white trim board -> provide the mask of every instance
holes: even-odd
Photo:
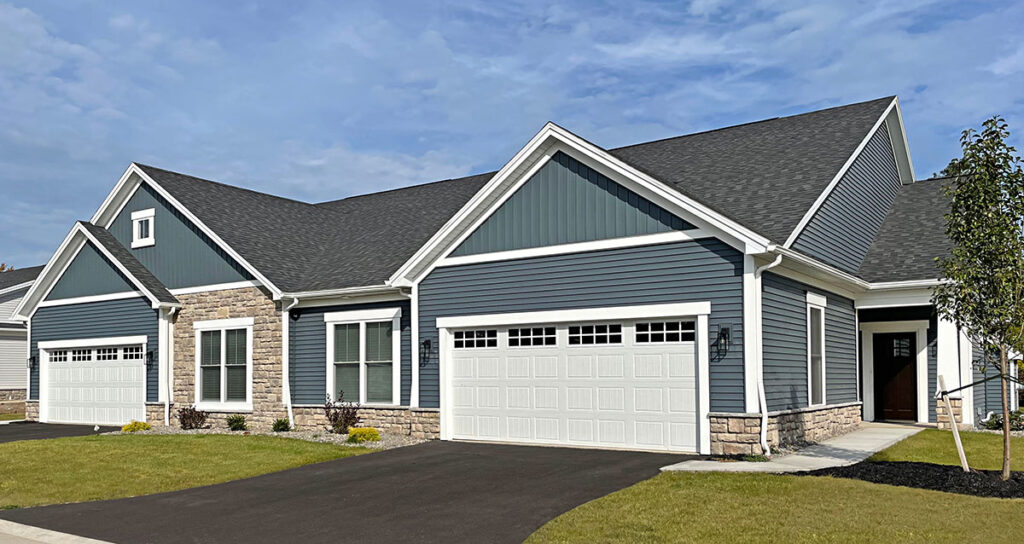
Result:
[[[32,280],[8,287],[0,290],[0,295],[3,295],[23,289],[26,289],[31,287],[36,280]]]
[[[102,346],[147,344],[149,338],[145,335],[130,336],[75,339],[38,342],[38,349],[45,350],[85,348]]]
[[[457,328],[499,326],[519,324],[558,323],[574,321],[596,321],[626,319],[705,316],[711,314],[711,302],[695,302],[636,306],[628,306],[528,312],[447,317],[437,318],[436,323],[437,328]]]
[[[89,303],[127,299],[143,297],[145,295],[140,291],[124,292],[89,296],[50,300],[45,300],[37,304],[37,308],[71,305]]]
[[[685,231],[676,231],[575,243],[561,244],[515,250],[493,252],[463,256],[447,257],[438,261],[437,267],[453,266],[528,258],[558,255],[668,243],[698,240],[713,237],[700,229],[692,229]]]
[[[180,295],[200,293],[254,287],[259,287],[263,285],[257,280],[247,280],[243,281],[197,286],[173,289],[169,289],[170,293],[175,296]]]
[[[928,320],[914,320],[912,321],[860,322],[859,329],[862,333],[863,383],[862,389],[864,406],[864,418],[867,422],[876,420],[875,408],[874,387],[873,335],[879,333],[915,333],[916,355],[916,367],[917,423],[928,423],[929,403],[933,395],[929,394],[928,379],[927,335]]]
[[[323,319],[325,323],[351,323],[365,321],[386,321],[400,318],[403,312],[399,306],[394,308],[389,308],[328,312],[323,315]]]
[[[358,335],[359,349],[358,362],[346,362],[350,364],[356,364],[358,368],[359,384],[358,401],[361,406],[370,408],[377,407],[385,407],[392,408],[401,404],[401,308],[386,308],[374,310],[361,310],[329,313],[324,316],[326,340],[325,393],[333,399],[336,388],[334,349],[335,334],[333,329],[339,325],[358,324]],[[392,403],[368,402],[367,381],[368,366],[366,344],[367,323],[390,322],[392,326],[392,350],[391,359],[392,381]]]
[[[89,222],[107,229],[120,213],[123,208],[135,193],[142,182],[146,182],[162,197],[197,227],[217,245],[271,291],[275,300],[280,298],[281,291],[256,268],[252,265],[210,228],[147,174],[137,164],[131,163],[116,185],[93,216]]]
[[[254,327],[254,318],[250,317],[234,318],[199,321],[193,322],[193,330],[199,330],[224,329]]]

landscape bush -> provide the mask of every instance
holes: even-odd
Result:
[[[381,437],[377,429],[370,427],[365,428],[349,428],[349,435],[347,441],[353,443],[360,443],[381,441]]]
[[[181,429],[186,430],[198,429],[202,428],[205,424],[208,416],[207,412],[199,410],[193,405],[178,409],[177,414]]]
[[[234,414],[227,417],[226,421],[228,428],[232,431],[243,431],[247,430],[246,419],[244,415],[238,414]]]
[[[124,425],[121,429],[122,432],[128,433],[132,433],[140,431],[147,431],[152,429],[151,425],[145,422],[131,420],[129,424]]]
[[[333,401],[329,394],[326,398],[324,409],[325,415],[330,425],[331,432],[338,434],[347,434],[350,427],[354,427],[359,424],[360,419],[358,415],[359,404],[344,401],[344,392],[340,391],[338,401]]]
[[[272,432],[287,432],[291,430],[291,426],[288,419],[284,418],[279,418],[274,421],[272,425]]]
[[[1018,410],[1018,411],[1010,413],[1010,431],[1024,431],[1024,410]],[[1003,415],[1000,413],[995,413],[986,421],[982,423],[985,429],[992,430],[1003,430]]]

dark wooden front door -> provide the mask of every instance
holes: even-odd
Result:
[[[889,334],[875,334],[873,340],[876,419],[889,420],[917,420],[916,359],[917,354],[915,333],[891,333]]]

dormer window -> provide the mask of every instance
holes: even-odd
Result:
[[[147,247],[155,245],[154,229],[154,221],[155,209],[148,209],[136,211],[131,214],[133,235],[131,247],[134,249],[143,247]]]

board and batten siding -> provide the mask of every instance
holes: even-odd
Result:
[[[884,122],[872,136],[862,151],[794,242],[792,247],[848,272],[856,273],[868,251],[899,189],[901,184],[886,125]]]
[[[146,183],[143,182],[112,223],[108,230],[142,264],[169,289],[238,282],[253,279],[251,275]],[[132,228],[131,213],[154,208],[153,230],[156,245],[132,249]]]
[[[451,255],[458,256],[659,233],[677,230],[694,230],[694,226],[562,152],[558,152],[525,183],[465,240]]]
[[[26,330],[8,330],[0,329],[0,389],[22,389],[26,387]]]
[[[144,297],[138,298],[57,306],[40,307],[33,316],[31,323],[31,355],[37,361],[30,373],[30,398],[37,401],[39,397],[39,342],[61,340],[84,339],[144,335],[148,336],[146,350],[152,353],[152,362],[146,365],[146,402],[158,402],[158,338],[159,321],[158,314]]]
[[[769,272],[762,275],[762,321],[764,381],[766,401],[770,412],[808,407],[808,376],[807,305],[806,296],[808,292],[826,296],[825,331],[826,405],[858,401],[857,388],[858,363],[856,353],[857,336],[854,303],[849,299]]]
[[[296,404],[323,404],[327,393],[326,378],[326,326],[324,320],[324,313],[401,307],[402,314],[400,319],[401,329],[400,375],[401,385],[400,403],[408,407],[411,388],[411,316],[409,301],[388,301],[381,302],[322,307],[300,308],[291,310],[291,322],[289,326],[289,371],[292,402]]]
[[[711,411],[743,412],[744,408],[742,254],[718,240],[702,240],[436,268],[418,285],[420,341],[430,340],[432,350],[428,359],[420,363],[420,402],[423,407],[439,407],[438,347],[439,343],[436,321],[439,317],[704,301],[711,301],[712,312],[709,318],[709,338],[703,340],[714,343],[722,326],[732,328],[730,345],[711,349],[710,374]]]
[[[136,287],[90,242],[86,242],[70,264],[54,285],[47,297],[48,301],[71,298],[119,293],[135,291]]]

